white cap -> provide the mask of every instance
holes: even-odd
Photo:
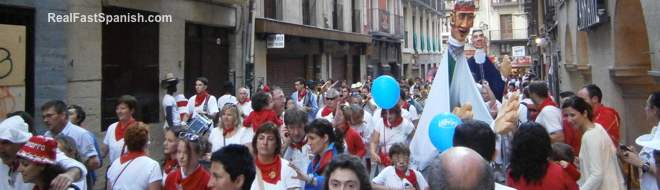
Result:
[[[28,129],[28,124],[19,116],[13,116],[6,119],[0,123],[0,139],[9,141],[13,143],[26,143],[32,135]]]
[[[660,150],[660,134],[659,136],[656,132],[655,136],[654,134],[645,134],[638,137],[635,141],[635,143],[641,146],[646,147],[657,150]]]

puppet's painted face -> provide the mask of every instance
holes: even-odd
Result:
[[[484,34],[485,33],[478,31],[480,32],[473,32],[472,37],[472,42],[474,47],[478,49],[484,49],[486,46],[487,40]]]
[[[472,26],[473,26],[473,22],[475,17],[474,12],[454,12],[454,13],[451,18],[451,27],[452,25],[451,33],[452,37],[456,40],[460,42],[465,42],[468,35]]]

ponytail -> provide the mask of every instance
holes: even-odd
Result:
[[[341,130],[334,130],[331,123],[325,119],[316,119],[310,123],[305,129],[305,133],[312,133],[322,137],[327,135],[329,140],[329,143],[334,143],[334,146],[337,151],[337,153],[342,153],[344,152],[344,148],[343,135],[340,131]]]

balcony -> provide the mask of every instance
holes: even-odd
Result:
[[[369,34],[376,36],[390,37],[396,39],[402,39],[404,31],[404,20],[403,16],[395,15],[388,11],[379,9],[372,9],[368,11],[368,16]]]
[[[577,0],[578,8],[578,31],[587,31],[596,26],[609,21],[609,17],[607,11],[605,3],[603,0]]]
[[[492,41],[513,41],[528,40],[528,29],[514,29],[512,30],[503,30],[505,31],[499,30],[489,30],[488,33],[488,38]]]
[[[493,8],[499,8],[512,7],[521,6],[525,3],[524,2],[523,0],[491,0],[491,4]]]

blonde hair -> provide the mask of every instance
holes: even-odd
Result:
[[[218,121],[221,121],[221,118],[225,111],[230,110],[231,114],[233,115],[235,119],[234,124],[235,122],[234,127],[239,127],[239,126],[241,123],[242,118],[241,117],[240,110],[239,110],[237,105],[233,104],[227,104],[222,107],[222,110],[221,114],[218,114]],[[218,122],[219,126],[223,127],[224,129],[224,123],[222,122]]]

